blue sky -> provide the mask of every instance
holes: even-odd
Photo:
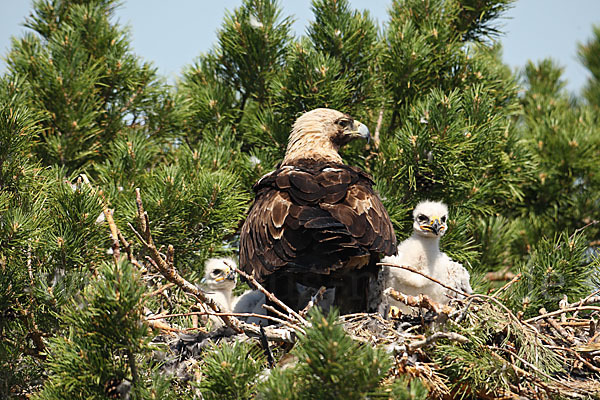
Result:
[[[122,7],[117,10],[117,17],[120,22],[130,26],[133,51],[145,60],[154,62],[160,73],[173,82],[180,73],[183,67],[191,63],[199,54],[208,50],[216,42],[216,32],[220,26],[227,9],[231,10],[240,4],[242,0],[124,0]],[[600,24],[600,0],[519,0],[500,22],[501,30],[506,33],[499,38],[504,48],[504,61],[513,68],[522,68],[528,60],[536,61],[550,56],[565,68],[564,78],[568,81],[568,90],[578,92],[587,79],[587,71],[577,62],[576,49],[577,42],[586,42],[591,36],[592,24]],[[0,0],[0,54],[3,58],[9,49],[11,36],[19,36],[26,30],[21,25],[31,9],[31,2],[27,0]],[[280,0],[285,15],[293,15],[296,21],[292,27],[297,35],[303,34],[307,24],[311,19],[310,0]],[[360,10],[367,9],[380,24],[386,23],[389,0],[350,0],[352,6]],[[0,74],[5,71],[6,65],[3,59],[0,63]]]

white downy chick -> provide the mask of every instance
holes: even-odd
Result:
[[[452,260],[444,253],[439,251],[439,240],[447,230],[448,209],[446,205],[440,202],[424,201],[416,205],[413,214],[414,219],[413,228],[413,234],[399,245],[397,255],[382,258],[382,262],[410,267],[438,280],[446,285],[470,294],[472,290],[469,281],[469,273],[461,264]],[[387,276],[385,287],[390,287],[402,293],[413,296],[424,294],[436,302],[443,304],[448,304],[451,297],[456,297],[456,293],[418,274],[403,269],[391,267],[385,267]],[[390,305],[408,313],[415,310],[389,297]]]
[[[238,313],[252,313],[262,315],[267,315],[267,310],[261,306],[266,303],[266,298],[264,294],[257,290],[248,290],[234,300],[233,312]],[[245,318],[241,317],[237,317],[248,323],[266,326],[269,320],[253,316],[250,316]]]
[[[232,312],[234,300],[232,292],[236,285],[237,275],[233,267],[237,264],[230,258],[211,258],[206,261],[205,266],[204,276],[201,282],[203,289],[208,297],[215,301],[220,307],[223,312]]]
[[[234,269],[237,265],[233,259],[229,258],[211,258],[206,263],[204,277],[201,282],[208,297],[214,300],[221,308],[223,312],[248,313],[267,315],[267,311],[261,306],[267,302],[264,294],[256,290],[248,290],[238,297],[233,296],[233,289],[235,288],[237,280],[237,275]],[[254,323],[265,326],[268,322],[268,320],[256,317],[241,318],[248,323]],[[222,326],[222,321],[216,317],[210,319],[215,327]]]

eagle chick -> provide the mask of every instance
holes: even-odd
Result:
[[[266,311],[262,306],[266,301],[264,294],[256,290],[248,290],[241,295],[237,297],[233,295],[233,289],[235,288],[237,280],[237,275],[234,268],[237,265],[233,259],[225,257],[226,258],[210,258],[205,264],[205,269],[204,276],[201,282],[205,291],[207,296],[217,303],[223,312],[246,313],[250,313],[266,315]],[[267,320],[257,317],[239,317],[247,323],[255,323],[259,325],[266,325]],[[222,322],[218,317],[210,318],[214,327],[222,326]]]
[[[413,226],[413,235],[398,245],[398,255],[383,258],[381,262],[403,266],[408,266],[438,280],[448,286],[468,294],[473,293],[469,281],[470,277],[468,271],[459,263],[454,261],[447,255],[439,250],[439,240],[447,231],[448,208],[443,202],[423,201],[416,206],[413,212],[414,221]],[[404,294],[415,296],[425,294],[435,301],[442,304],[448,304],[451,297],[456,297],[456,293],[418,274],[403,269],[385,266],[385,287],[390,287]],[[390,305],[398,308],[406,313],[414,310],[400,302],[389,297]]]

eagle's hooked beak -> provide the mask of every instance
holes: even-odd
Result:
[[[371,138],[369,128],[368,130],[367,126],[358,121],[354,121],[354,126],[355,130],[352,133],[362,138],[367,140],[367,143],[369,143]]]

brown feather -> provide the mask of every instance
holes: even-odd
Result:
[[[262,282],[277,295],[294,302],[295,282],[316,286],[334,286],[342,299],[354,295],[345,311],[363,309],[367,288],[366,284],[377,272],[376,262],[382,254],[391,255],[396,252],[396,240],[390,219],[380,199],[373,189],[373,179],[359,168],[345,165],[338,153],[339,143],[346,143],[347,139],[339,140],[340,129],[336,122],[339,118],[352,119],[334,110],[318,109],[305,114],[297,120],[290,136],[285,158],[276,170],[263,176],[253,187],[256,196],[240,234],[240,268]],[[349,274],[356,272],[353,279]]]

